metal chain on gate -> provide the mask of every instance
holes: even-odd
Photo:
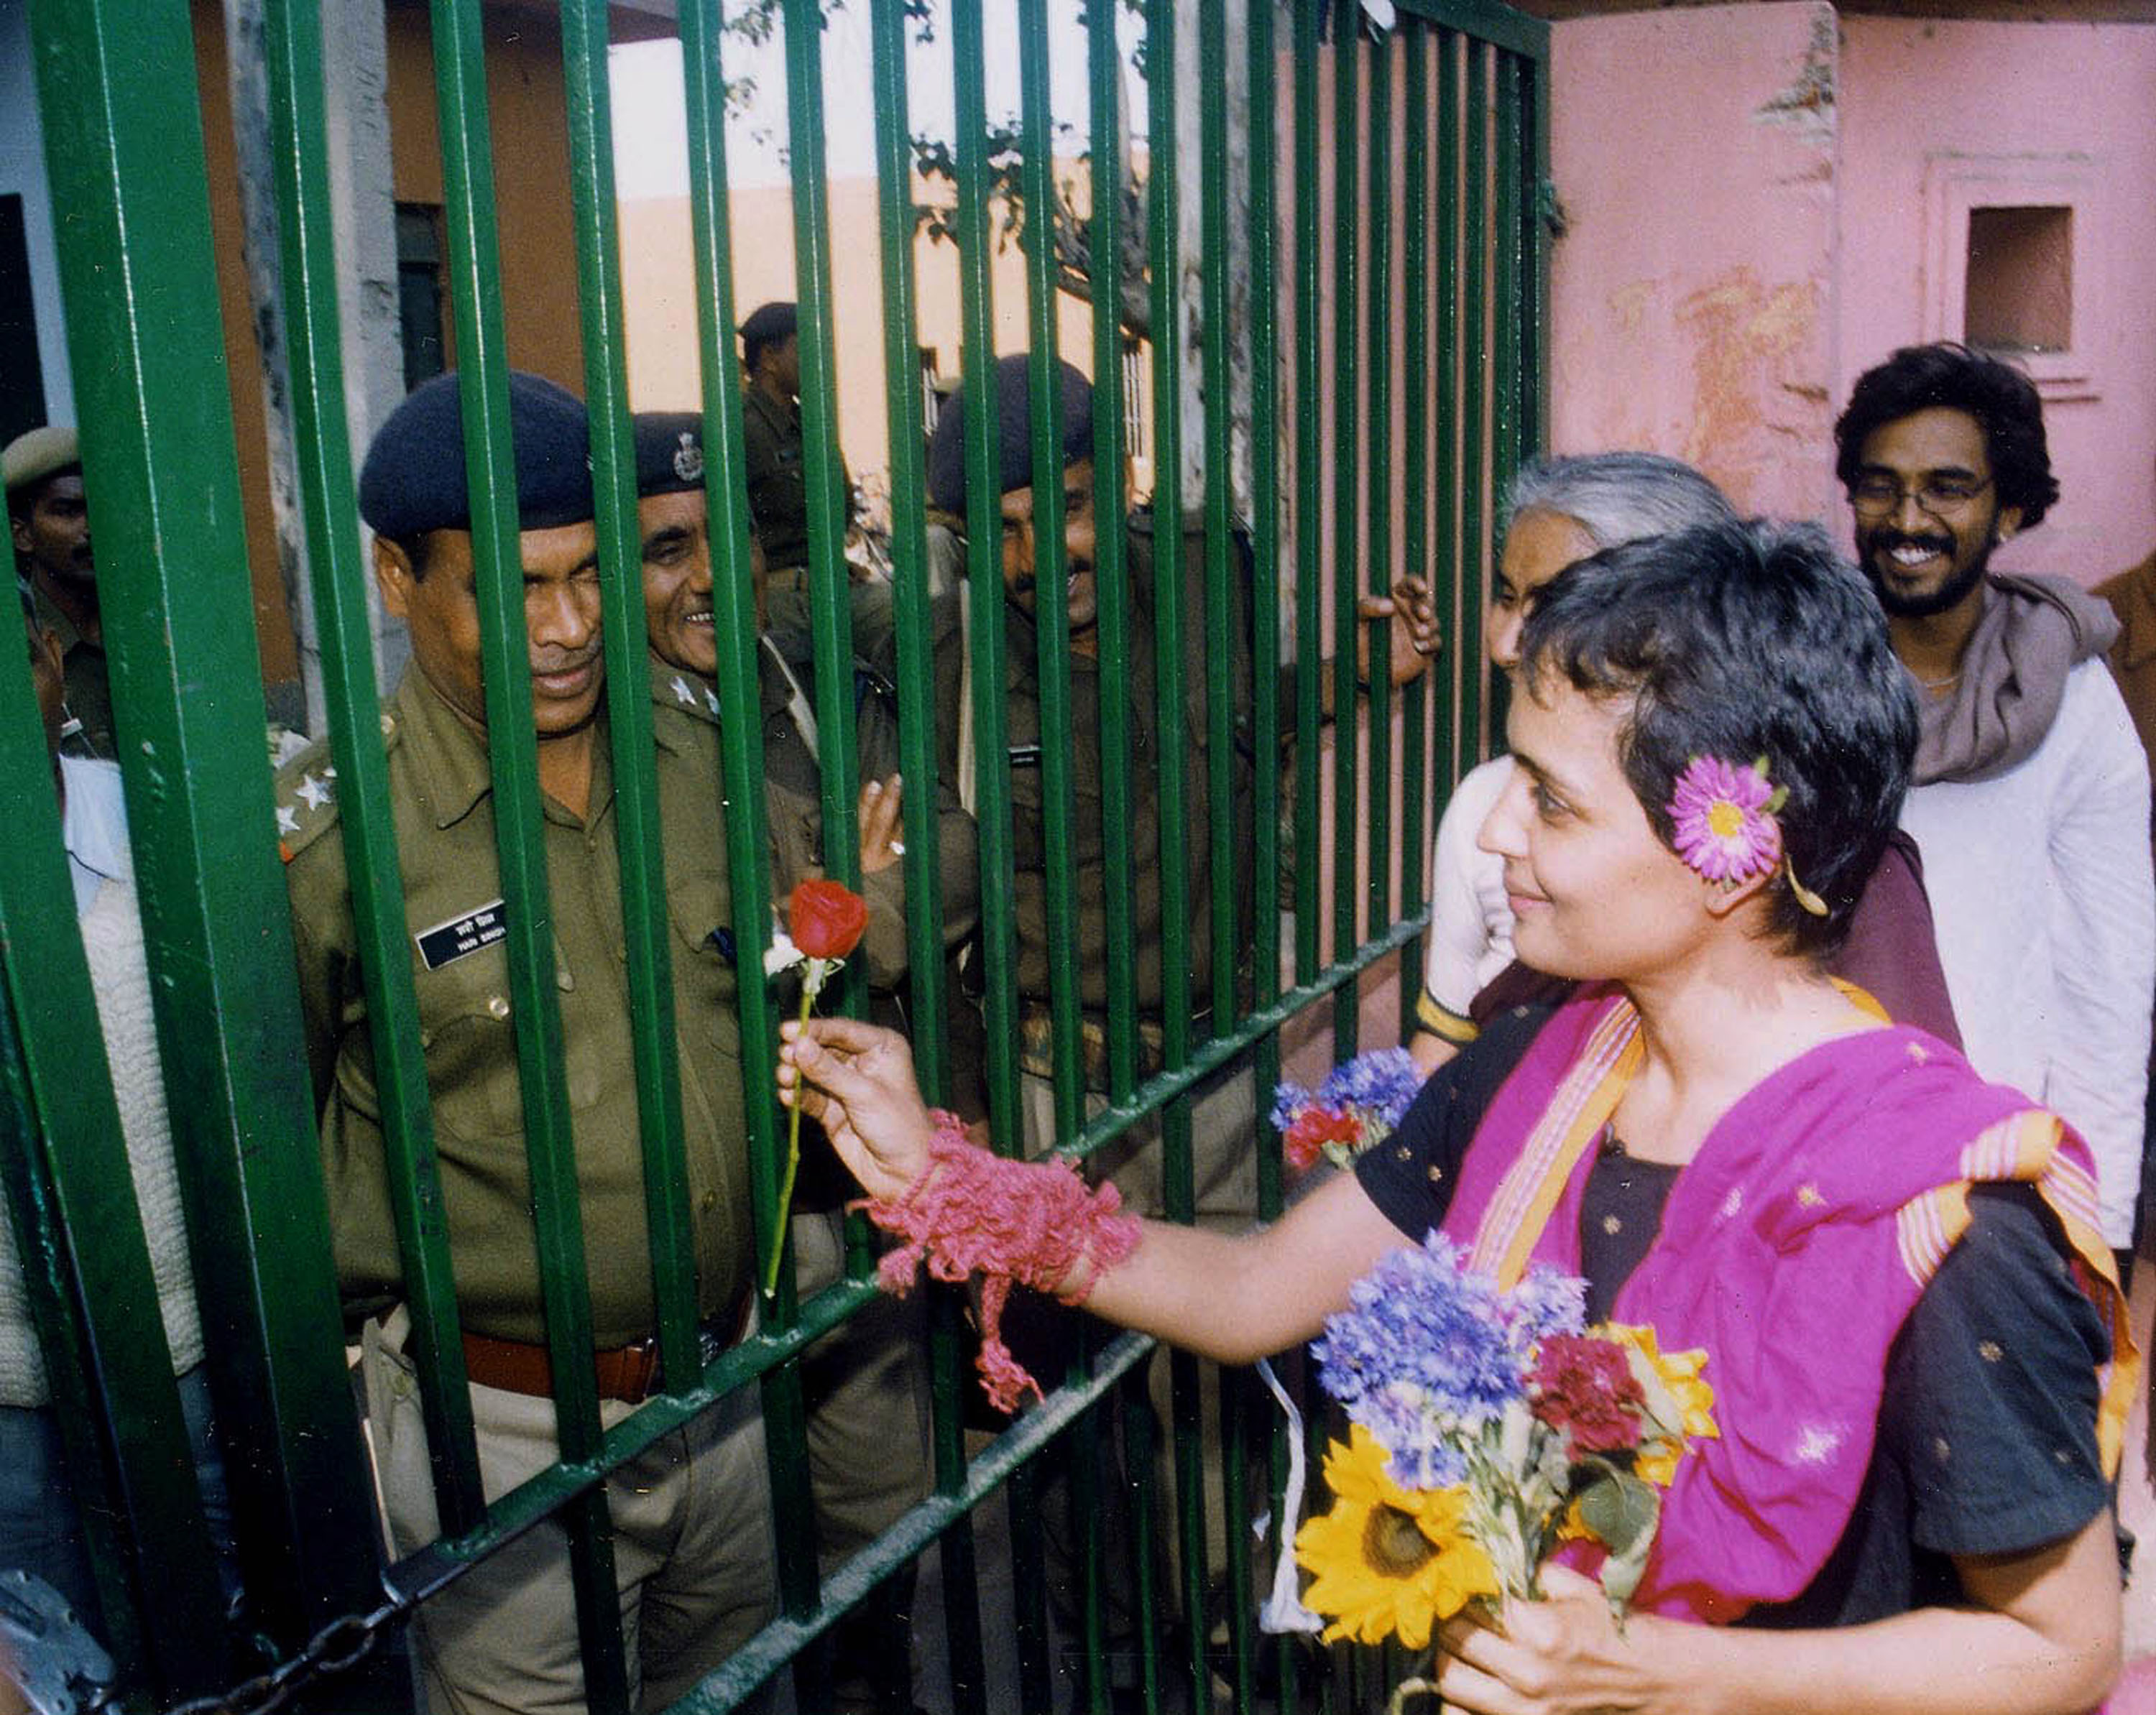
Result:
[[[367,1614],[340,1615],[319,1629],[299,1654],[220,1694],[193,1699],[172,1707],[164,1715],[268,1715],[283,1707],[297,1693],[318,1681],[353,1667],[372,1651],[387,1627],[405,1617],[412,1604],[393,1597]]]

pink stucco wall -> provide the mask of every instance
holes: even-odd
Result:
[[[2156,537],[2156,296],[2145,285],[2156,243],[2156,28],[2136,25],[1964,22],[1851,16],[1810,1],[1578,18],[1553,26],[1551,164],[1569,223],[1553,256],[1552,446],[1561,451],[1642,445],[1694,459],[1748,509],[1845,522],[1831,474],[1830,423],[1856,375],[1902,343],[1960,335],[1962,228],[1969,203],[2071,202],[2076,238],[2074,351],[2042,358],[2047,425],[2065,497],[2049,520],[2002,552],[2000,563],[2094,579],[2141,557]]]
[[[1832,8],[1800,3],[1634,13],[1565,21],[1553,28],[1552,170],[1568,223],[1552,254],[1552,448],[1555,451],[1651,448],[1696,462],[1748,509],[1807,514],[1818,505],[1817,450],[1830,424],[1835,160]]]

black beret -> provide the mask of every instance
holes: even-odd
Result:
[[[640,496],[702,489],[705,484],[705,463],[702,445],[703,417],[695,412],[649,412],[637,413],[634,419],[637,490]]]
[[[738,329],[746,355],[752,355],[761,346],[778,343],[795,334],[798,329],[797,306],[791,301],[767,302],[752,311]]]
[[[1016,353],[997,360],[993,377],[998,423],[996,449],[1001,494],[1031,485],[1029,356]],[[927,488],[932,503],[947,512],[959,513],[964,507],[963,389],[953,392],[938,417],[930,447]],[[1082,374],[1066,361],[1057,361],[1061,459],[1065,466],[1091,454],[1093,388]]]
[[[377,429],[359,474],[358,504],[361,516],[379,535],[402,540],[435,530],[470,530],[470,514],[457,373],[450,371],[425,381],[403,401]],[[537,376],[511,370],[508,378],[520,530],[540,530],[588,521],[594,516],[588,418],[584,406],[572,393]]]

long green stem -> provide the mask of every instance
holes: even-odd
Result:
[[[801,1112],[798,1101],[789,1109],[788,1156],[773,1232],[773,1244],[762,1288],[766,1298],[775,1296],[790,1216],[790,1204],[797,1175],[800,1153],[798,1139]],[[798,1023],[804,1027],[810,1016],[817,986],[804,980],[798,1017]]]

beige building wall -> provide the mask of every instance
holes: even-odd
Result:
[[[889,462],[889,426],[882,342],[882,253],[875,181],[858,177],[834,180],[829,187],[832,320],[835,335],[840,444],[850,471],[879,514]],[[690,208],[684,197],[625,201],[620,209],[630,398],[637,409],[696,409],[701,402]],[[783,187],[734,190],[730,199],[735,310],[741,318],[766,301],[798,299],[792,199]],[[934,351],[936,371],[948,380],[960,372],[959,259],[955,246],[920,236],[915,241],[918,345]],[[996,253],[990,274],[995,346],[999,355],[1028,349],[1025,260],[1015,243]],[[1060,355],[1090,376],[1094,372],[1091,305],[1059,292],[1057,335]],[[916,179],[916,200],[926,199],[929,187]]]

